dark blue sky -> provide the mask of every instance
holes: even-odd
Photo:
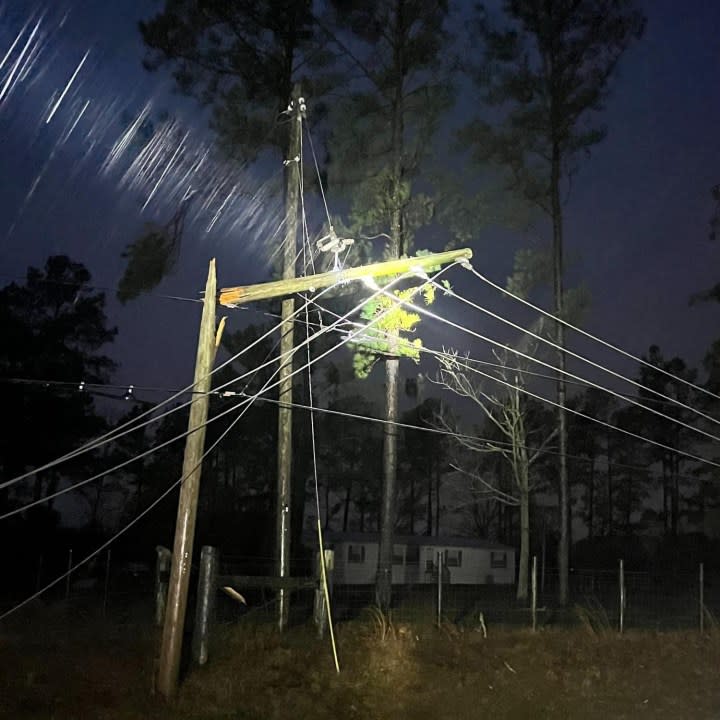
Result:
[[[648,26],[644,38],[626,54],[602,119],[610,132],[576,176],[566,213],[566,242],[570,284],[582,280],[593,295],[586,328],[638,355],[657,342],[667,355],[680,354],[696,365],[711,341],[720,335],[720,313],[716,306],[688,307],[688,296],[720,280],[719,249],[707,239],[711,211],[710,188],[720,181],[720,4],[698,1],[653,0],[647,3]],[[181,133],[190,132],[186,145],[198,148],[208,141],[205,116],[192,101],[173,95],[167,75],[146,73],[141,67],[142,49],[136,20],[150,16],[161,4],[147,0],[101,3],[94,0],[80,0],[63,4],[15,3],[0,16],[0,60],[27,20],[30,28],[44,10],[39,32],[50,33],[35,65],[0,103],[0,136],[3,145],[0,185],[0,282],[23,275],[28,264],[40,265],[50,253],[65,252],[88,266],[97,285],[115,287],[121,274],[120,252],[148,220],[165,218],[171,201],[160,194],[141,212],[149,185],[134,189],[119,185],[125,163],[103,174],[99,167],[123,131],[123,121],[151,101],[153,113],[167,108],[179,120]],[[113,352],[121,362],[118,382],[153,385],[185,382],[191,378],[198,309],[191,304],[148,296],[123,308],[112,300],[109,314],[120,330]],[[274,244],[264,239],[277,223],[277,211],[269,200],[262,220],[254,208],[248,231],[245,202],[236,196],[212,232],[204,232],[216,208],[212,208],[192,226],[178,270],[157,292],[194,298],[203,285],[207,259],[218,256],[221,284],[239,284],[269,277],[269,258]],[[488,230],[475,241],[475,266],[494,280],[504,282],[514,250],[529,240]],[[261,177],[245,171],[236,180],[250,194],[266,189]],[[45,120],[88,49],[87,60],[49,123]],[[462,280],[462,292],[484,300],[488,293]],[[458,344],[458,340],[433,330],[431,344]],[[634,375],[632,362],[612,360],[615,368]],[[611,356],[592,349],[593,358],[609,363]],[[0,92],[8,69],[0,69]]]

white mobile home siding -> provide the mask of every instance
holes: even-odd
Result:
[[[515,550],[511,547],[469,538],[456,538],[399,536],[394,539],[392,581],[396,585],[411,584],[431,584],[437,582],[437,553],[442,553],[448,581],[452,584],[511,584],[515,582]],[[334,582],[339,584],[366,585],[374,584],[377,570],[378,552],[377,534],[343,533],[328,533],[324,544],[335,549],[335,567]]]

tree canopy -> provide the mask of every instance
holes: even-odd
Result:
[[[0,290],[0,326],[5,340],[0,351],[0,377],[4,382],[4,402],[10,420],[0,438],[0,463],[5,477],[17,474],[72,450],[100,430],[105,423],[97,413],[91,395],[77,391],[81,383],[106,382],[116,365],[104,352],[105,346],[114,340],[117,330],[107,324],[104,293],[94,291],[89,270],[64,255],[50,256],[42,269],[29,267],[24,284],[12,283]],[[78,384],[67,387],[68,382]]]

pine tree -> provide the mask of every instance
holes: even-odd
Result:
[[[82,265],[63,255],[49,257],[42,269],[29,267],[25,284],[12,283],[0,290],[0,319],[4,340],[0,354],[0,376],[6,381],[4,403],[11,421],[0,436],[0,471],[5,478],[25,471],[67,453],[104,429],[106,423],[97,415],[91,394],[79,391],[83,383],[106,383],[116,364],[102,352],[105,345],[113,341],[118,330],[107,325],[104,293],[94,291],[89,271]],[[35,475],[34,499],[56,490],[61,478],[60,472],[72,472],[72,462],[60,471],[51,470]],[[63,384],[69,381],[78,384],[72,388]],[[26,383],[10,382],[15,379],[30,380]]]
[[[563,190],[576,171],[579,159],[604,137],[605,130],[592,121],[603,106],[609,83],[626,48],[643,31],[644,19],[633,0],[503,0],[505,29],[496,29],[482,6],[478,12],[478,32],[484,43],[484,57],[471,71],[485,103],[493,109],[493,123],[478,118],[463,129],[461,136],[479,163],[496,162],[508,171],[509,188],[537,206],[549,217],[552,226],[555,311],[560,318],[565,316],[563,281],[564,237]],[[567,436],[564,379],[565,353],[560,349],[558,356],[560,372],[557,389],[560,454],[559,478],[561,531],[558,562],[560,574],[559,598],[562,605],[567,602],[569,558],[569,500],[566,457]],[[556,323],[556,342],[562,348],[565,343],[563,325]]]
[[[448,3],[416,0],[371,1],[359,4],[345,0],[333,0],[331,4],[335,12],[332,22],[338,30],[335,41],[357,75],[348,96],[334,106],[330,149],[329,180],[332,187],[345,190],[352,198],[348,224],[357,238],[385,238],[384,258],[391,259],[408,254],[416,231],[431,220],[433,209],[432,197],[418,191],[415,183],[423,161],[429,154],[437,124],[450,103],[449,86],[444,75],[443,48],[448,38],[443,30]],[[380,541],[376,595],[379,607],[388,609],[391,598],[392,535],[396,512],[397,442],[399,358],[403,341],[390,341],[385,358],[385,420]]]

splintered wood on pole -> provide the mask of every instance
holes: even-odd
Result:
[[[215,329],[216,285],[215,260],[211,260],[209,268],[199,334],[193,387],[196,392],[191,403],[182,474],[183,480],[180,490],[171,569],[165,613],[158,672],[157,690],[166,698],[172,698],[177,691],[192,558],[197,506],[204,448],[212,365],[214,361],[218,338]]]
[[[416,270],[422,270],[472,258],[472,249],[459,249],[453,251],[403,258],[309,276],[288,279],[253,285],[222,288],[219,294],[219,303],[224,306],[232,307],[256,301],[270,299],[307,291],[328,287],[334,284],[374,277],[388,277]]]

